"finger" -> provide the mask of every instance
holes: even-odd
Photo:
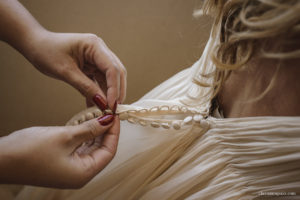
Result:
[[[121,73],[120,78],[120,90],[119,103],[123,103],[125,100],[126,96],[127,80],[127,75],[125,73]]]
[[[76,68],[75,70],[67,74],[66,75],[66,81],[78,90],[80,91],[80,93],[86,97],[88,101],[96,103],[96,104],[101,110],[105,110],[107,106],[107,102],[105,94],[97,84],[97,83],[93,81],[84,74],[83,72]],[[99,97],[96,100],[95,97]]]
[[[120,131],[120,121],[118,116],[115,116],[114,124],[112,126],[107,133],[104,134],[102,140],[102,146],[98,149],[91,153],[96,165],[97,173],[103,169],[112,159],[114,156],[117,150],[118,143]]]
[[[97,71],[93,73],[93,81],[100,89],[104,94],[106,97],[107,88],[105,75],[103,75],[103,73],[97,70]],[[94,96],[93,99],[94,103],[87,99],[87,106],[93,106],[95,103],[103,112],[106,108],[107,110],[107,102],[101,95],[100,97],[102,98],[98,99],[97,100],[98,95],[96,96]],[[93,67],[95,70],[95,66],[88,65],[86,66]],[[84,72],[85,74],[85,71]],[[99,102],[100,101],[102,102]]]
[[[118,64],[120,68],[120,89],[119,100],[118,98],[119,102],[119,103],[123,103],[126,97],[127,80],[127,73],[126,69],[118,57],[112,52],[111,52],[113,56]]]
[[[94,75],[96,81],[98,86],[100,87],[103,92],[107,95],[107,84],[105,74],[101,73],[103,72],[97,71]]]
[[[123,64],[117,56],[111,51],[111,53],[119,67],[120,71],[120,88],[118,102],[121,103],[125,100],[126,95],[127,81],[127,73],[126,69]]]
[[[105,115],[96,119],[90,120],[83,123],[77,126],[73,126],[72,137],[73,144],[77,147],[79,145],[90,140],[92,140],[98,136],[99,136],[106,132],[113,124],[114,119],[114,115]]]
[[[119,99],[120,81],[120,70],[118,64],[108,48],[101,39],[100,39],[97,45],[96,46],[95,52],[93,57],[95,65],[97,66],[97,68],[105,74],[107,82],[107,100],[109,106],[112,110],[116,100]]]
[[[94,106],[94,101],[93,103],[90,99],[86,98],[85,97],[86,103],[86,105],[88,108]],[[88,76],[87,74],[88,78],[89,78],[94,82],[96,83],[98,87],[99,87],[99,86],[96,81],[94,77],[92,75]],[[85,71],[84,73],[86,74]]]

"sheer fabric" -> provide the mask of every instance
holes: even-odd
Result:
[[[265,195],[276,195],[285,193],[291,195],[300,194],[300,117],[274,117],[222,118],[216,112],[214,116],[208,116],[213,90],[214,77],[206,75],[214,72],[215,68],[208,55],[215,41],[210,39],[201,58],[191,67],[182,71],[153,89],[138,101],[130,105],[120,105],[117,111],[120,115],[129,112],[123,119],[121,123],[121,131],[118,151],[112,162],[88,184],[80,190],[59,190],[26,186],[18,195],[16,199],[56,199],[76,200],[87,199],[178,199],[251,199]],[[81,116],[92,110],[88,110],[81,113],[73,118],[70,123],[74,122]],[[179,127],[175,126],[173,122],[179,122]],[[202,115],[201,119],[197,120],[196,116]],[[291,199],[297,196],[290,196]],[[131,116],[130,112],[135,112]]]

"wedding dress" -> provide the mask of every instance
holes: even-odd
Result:
[[[202,199],[206,200],[215,199],[251,199],[259,197],[275,195],[272,199],[286,195],[290,199],[296,199],[300,193],[300,117],[258,117],[236,118],[223,118],[216,108],[212,114],[210,111],[215,82],[213,75],[215,68],[208,54],[216,43],[210,38],[200,59],[191,67],[180,72],[158,86],[132,105],[119,105],[117,111],[121,119],[121,130],[118,151],[113,161],[86,186],[78,190],[60,190],[27,186],[19,193],[16,199],[70,200],[113,199],[119,200],[128,199],[158,200],[163,199]],[[67,124],[77,124],[102,114],[95,108],[90,108],[80,113],[71,119]]]

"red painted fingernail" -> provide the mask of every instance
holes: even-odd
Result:
[[[105,126],[109,124],[114,120],[114,116],[110,114],[109,115],[105,115],[101,117],[100,117],[96,120],[103,126]]]
[[[117,101],[115,101],[113,108],[112,112],[113,110],[113,114],[115,114],[117,107]]]
[[[105,111],[103,110],[107,109],[107,104],[104,99],[103,97],[98,94],[96,94],[93,98],[94,103],[102,110],[100,111]]]

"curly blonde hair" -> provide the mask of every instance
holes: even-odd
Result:
[[[215,87],[215,95],[226,78],[232,70],[237,70],[244,66],[255,55],[267,58],[280,59],[300,58],[300,47],[299,43],[300,35],[300,0],[205,0],[202,9],[195,11],[195,15],[204,14],[208,14],[213,16],[214,20],[212,32],[212,37],[219,40],[218,46],[217,44],[211,53],[211,58],[217,69],[217,73],[214,73],[216,80],[219,84]]]

